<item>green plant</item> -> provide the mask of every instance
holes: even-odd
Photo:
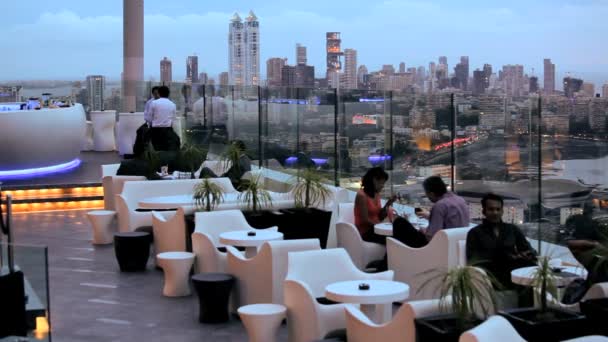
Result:
[[[538,265],[533,274],[530,285],[536,290],[534,292],[538,302],[541,317],[546,316],[552,316],[552,313],[548,311],[547,298],[547,293],[551,294],[554,298],[558,298],[557,294],[556,279],[552,266],[550,264],[550,257],[546,256],[542,256],[538,258]]]
[[[239,189],[241,192],[238,196],[239,201],[246,204],[247,210],[251,210],[252,212],[257,213],[263,207],[267,207],[272,204],[272,200],[269,192],[261,187],[260,175],[254,175],[251,179],[242,181]]]
[[[230,168],[230,167],[234,167],[239,174],[241,173],[241,167],[240,163],[241,157],[245,154],[245,150],[243,146],[235,141],[232,141],[228,146],[225,152],[222,154],[221,161],[224,165],[223,169],[226,170]]]
[[[192,142],[188,137],[180,149],[179,154],[180,166],[187,171],[192,173],[196,171],[204,161],[206,158],[207,151],[200,146]]]
[[[320,175],[312,168],[307,168],[298,176],[293,179],[294,186],[292,190],[296,207],[301,207],[308,208],[314,205],[325,205],[326,200],[330,197],[332,193],[323,182],[323,177]]]
[[[223,201],[223,196],[222,189],[219,185],[212,181],[208,178],[204,178],[202,181],[195,186],[193,196],[197,210],[202,209],[206,211],[210,211],[212,210]]]
[[[471,327],[478,318],[478,315],[482,315],[484,319],[496,311],[497,303],[495,287],[500,286],[492,275],[477,267],[473,266],[459,266],[446,271],[432,270],[428,272],[435,273],[421,285],[419,291],[432,282],[439,280],[439,284],[438,289],[440,302],[439,306],[441,311],[446,312],[453,312],[457,319],[458,324],[461,329],[467,329]]]
[[[158,178],[157,172],[160,170],[161,164],[160,154],[156,151],[151,143],[149,143],[144,150],[143,154],[143,158],[147,163],[147,178],[151,179]]]

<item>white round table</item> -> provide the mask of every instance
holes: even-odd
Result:
[[[161,196],[144,198],[138,202],[138,207],[142,209],[148,209],[152,210],[159,209],[173,209],[184,206],[189,206],[195,204],[192,194],[182,194],[184,195]],[[238,193],[223,193],[223,202],[236,202],[238,199]]]
[[[571,282],[578,277],[582,278],[586,278],[587,272],[584,268],[580,267],[560,267],[562,268],[561,272],[554,273],[555,277],[555,285],[558,287],[562,287],[567,286]],[[515,284],[526,286],[532,286],[532,282],[536,271],[539,266],[533,266],[529,267],[520,268],[516,269],[511,272],[511,281]],[[560,276],[560,274],[569,275],[567,276]]]
[[[375,226],[374,227],[374,232],[379,235],[388,236],[392,236],[393,234],[393,228],[392,223],[384,222],[373,225]]]
[[[116,212],[111,210],[95,210],[87,212],[87,216],[91,223],[93,228],[93,237],[92,244],[109,244],[113,242],[113,238],[112,225],[114,219],[116,215]]]
[[[257,254],[257,250],[264,242],[283,239],[283,234],[277,231],[261,230],[244,230],[240,231],[233,231],[220,234],[219,239],[220,243],[233,246],[245,247],[246,251],[245,255],[247,258],[251,258]],[[249,232],[255,232],[255,236],[248,236]]]
[[[325,293],[326,298],[337,302],[361,304],[361,311],[377,323],[380,324],[390,321],[392,314],[392,303],[396,301],[401,301],[409,298],[409,286],[401,282],[385,280],[356,280],[352,281],[346,281],[333,283],[327,286]],[[363,283],[368,284],[369,290],[360,290],[359,285]]]

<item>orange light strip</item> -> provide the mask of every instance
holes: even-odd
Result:
[[[89,200],[85,201],[76,201],[54,202],[32,203],[21,203],[13,204],[12,207],[13,212],[37,212],[46,211],[67,210],[90,209],[96,209],[103,208],[104,204],[104,200]]]
[[[50,197],[58,195],[62,196],[69,195],[103,196],[103,187],[99,186],[93,187],[86,187],[64,188],[37,189],[21,190],[6,190],[2,192],[5,194],[11,194],[13,197],[13,199],[25,199],[43,197]]]

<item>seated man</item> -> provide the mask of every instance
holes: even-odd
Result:
[[[468,263],[486,269],[506,288],[513,288],[511,281],[511,271],[518,268],[536,265],[536,252],[531,246],[522,232],[516,225],[502,222],[503,208],[503,198],[494,194],[486,194],[481,201],[484,218],[483,223],[473,228],[468,232],[466,244],[466,254]]]
[[[431,240],[435,233],[442,229],[464,227],[468,226],[470,221],[468,204],[463,198],[451,192],[447,191],[447,187],[443,181],[439,176],[430,176],[423,183],[423,187],[428,198],[434,204],[429,213],[423,211],[417,212],[418,216],[429,219],[429,226],[425,229],[418,230],[411,225],[405,218],[399,218],[395,220],[393,224],[394,238],[411,247],[419,248],[425,245]]]

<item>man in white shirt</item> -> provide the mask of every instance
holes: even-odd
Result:
[[[170,91],[167,86],[160,86],[158,90],[159,99],[154,100],[150,105],[150,109],[151,127],[150,136],[152,144],[157,151],[179,150],[180,146],[180,142],[179,138],[172,128],[172,122],[176,115],[176,105],[169,99]]]
[[[150,109],[150,107],[153,101],[160,98],[158,94],[158,92],[159,86],[155,86],[151,89],[151,93],[152,97],[146,102],[144,110],[144,119],[149,126],[151,126],[152,120]]]

